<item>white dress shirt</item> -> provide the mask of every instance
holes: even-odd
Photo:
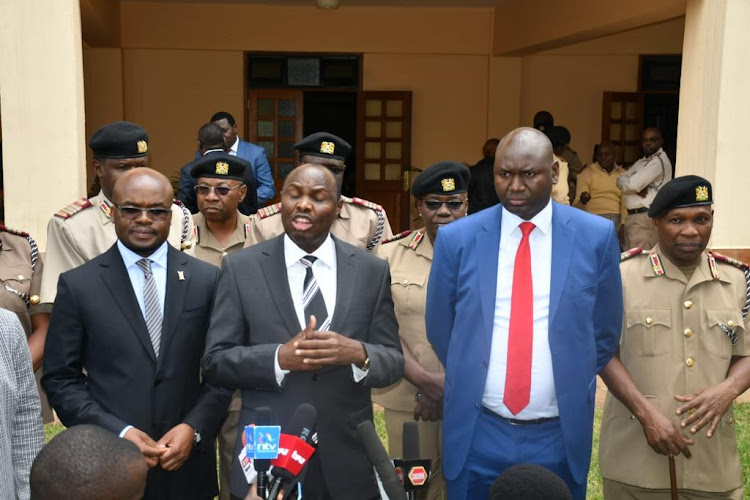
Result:
[[[313,274],[322,293],[329,318],[333,318],[336,303],[337,281],[337,261],[334,241],[329,233],[323,243],[312,253],[308,253],[295,244],[288,235],[284,234],[284,256],[290,290],[301,331],[305,329],[307,325],[305,321],[303,301],[304,281],[307,269],[300,261],[303,257],[310,255],[317,258],[312,267]],[[278,360],[278,352],[280,346],[276,351],[274,364],[277,382],[280,386],[289,370],[281,369]],[[367,372],[352,364],[355,383],[366,377]],[[317,322],[316,329],[320,326],[320,318],[316,318]]]
[[[233,156],[237,156],[240,139],[238,135],[235,141],[233,145],[232,145],[227,153]]]
[[[552,203],[548,202],[546,207],[530,220],[536,226],[529,236],[533,293],[533,334],[530,401],[528,405],[515,416],[503,403],[506,376],[513,276],[516,253],[522,237],[520,225],[524,220],[503,208],[498,259],[497,286],[491,350],[488,373],[483,398],[483,406],[504,417],[523,420],[553,417],[559,416],[552,367],[552,361],[548,338],[550,289],[552,258]]]

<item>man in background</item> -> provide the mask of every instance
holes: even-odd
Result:
[[[614,146],[609,142],[604,142],[597,148],[597,161],[585,167],[578,177],[578,187],[579,193],[573,205],[588,212],[611,220],[618,232],[626,216],[622,194],[616,184],[616,179],[627,171],[616,164],[614,158]]]
[[[482,149],[483,158],[471,168],[471,178],[468,189],[468,196],[469,204],[468,213],[472,214],[500,203],[494,188],[494,167],[495,151],[500,141],[496,137],[486,141]]]

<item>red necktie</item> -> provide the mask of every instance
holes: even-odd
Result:
[[[519,225],[522,232],[522,238],[519,244],[515,260],[512,289],[507,358],[507,367],[504,394],[504,404],[515,416],[529,404],[530,396],[533,333],[533,292],[529,235],[536,226],[530,222],[524,222]]]

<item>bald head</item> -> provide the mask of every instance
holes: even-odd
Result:
[[[522,154],[528,156],[533,156],[545,160],[551,166],[553,162],[553,151],[551,142],[545,134],[537,129],[526,127],[521,127],[514,130],[505,135],[499,143],[496,155],[506,154],[511,151],[514,154]]]
[[[134,187],[143,187],[154,190],[160,191],[163,196],[167,198],[170,206],[174,195],[174,191],[168,178],[159,172],[149,168],[130,169],[119,177],[114,186],[112,196],[112,201],[116,204],[122,204],[122,199],[123,194],[128,192]]]

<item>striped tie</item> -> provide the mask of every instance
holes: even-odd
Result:
[[[312,265],[318,258],[308,255],[299,260],[306,268],[306,272],[303,289],[303,303],[305,322],[308,323],[312,314],[316,317],[316,326],[315,330],[326,331],[330,328],[330,323],[324,299],[321,291],[313,273]]]
[[[142,259],[137,262],[138,267],[140,267],[144,274],[143,293],[145,312],[145,319],[147,327],[156,357],[158,358],[159,354],[162,326],[162,317],[161,306],[156,285],[151,268],[151,261],[148,259]]]

